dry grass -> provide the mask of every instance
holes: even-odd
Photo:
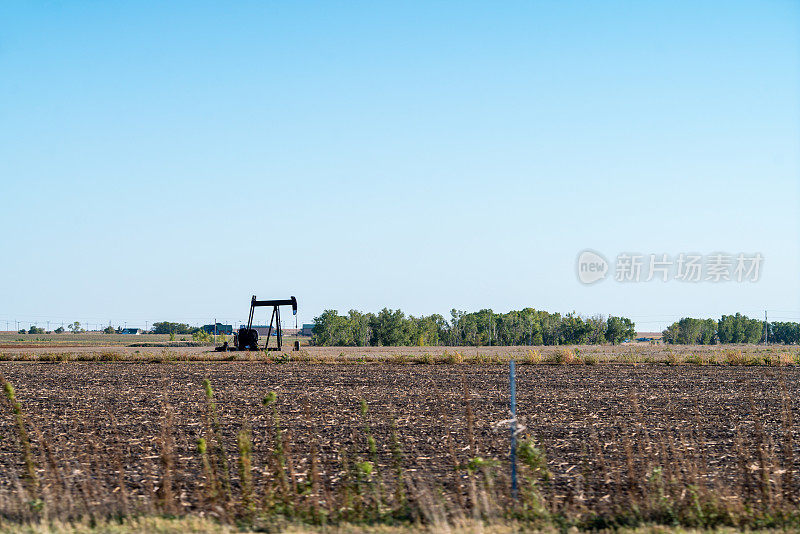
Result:
[[[575,354],[574,350],[568,347],[558,347],[555,351],[549,354],[545,359],[545,363],[556,364],[574,364],[579,362]]]
[[[60,521],[23,525],[0,521],[0,531],[10,534],[130,534],[138,533],[169,534],[197,533],[230,534],[238,532],[262,532],[262,528],[252,528],[245,525],[232,526],[207,518],[193,516],[180,518],[171,518],[159,516],[140,516],[121,520],[64,522]],[[465,520],[453,524],[441,525],[410,524],[394,525],[378,525],[346,524],[319,526],[288,522],[273,526],[270,531],[291,534],[450,534],[455,532],[467,534],[516,534],[522,532],[549,534],[556,534],[563,531],[557,527],[544,525],[534,528],[527,524],[512,520],[498,520],[490,523]],[[691,534],[703,532],[713,532],[719,534],[736,534],[740,529],[728,528],[701,529],[658,525],[645,525],[637,527],[620,527],[607,530],[616,534]],[[782,528],[750,531],[754,533],[773,533],[786,532]]]
[[[683,347],[679,350],[648,345],[612,347],[600,346],[565,347],[487,347],[473,348],[417,347],[384,347],[379,350],[321,347],[307,347],[297,352],[233,352],[221,353],[207,350],[166,348],[154,350],[119,351],[112,348],[78,351],[0,352],[0,361],[21,362],[118,362],[151,363],[206,362],[246,361],[281,364],[291,361],[314,364],[366,364],[381,363],[404,364],[507,364],[513,357],[519,364],[530,365],[543,364],[588,365],[604,364],[733,365],[800,365],[800,350],[774,349],[758,347]]]
[[[542,358],[541,354],[539,350],[535,348],[531,349],[528,349],[526,353],[523,361],[524,363],[533,365],[538,364],[542,362]]]
[[[800,349],[794,347],[753,345],[673,346],[642,344],[627,344],[618,346],[607,345],[514,347],[323,347],[304,346],[299,352],[236,352],[220,353],[211,351],[209,347],[161,347],[157,348],[117,347],[67,347],[0,349],[0,361],[99,362],[134,362],[145,363],[250,361],[272,363],[294,362],[340,364],[360,364],[383,363],[410,364],[505,364],[512,358],[521,364],[643,364],[651,363],[675,365],[800,365]]]
[[[24,348],[36,347],[51,350],[66,347],[70,348],[85,347],[115,347],[119,348],[135,346],[180,347],[189,347],[208,346],[210,343],[201,343],[196,341],[191,334],[176,334],[171,341],[169,334],[146,334],[136,335],[114,334],[106,334],[98,332],[87,332],[75,334],[66,332],[61,334],[34,334],[0,333],[0,346],[4,348],[13,348],[17,346]],[[293,345],[294,341],[298,341],[305,346],[311,338],[302,336],[284,336],[284,342],[288,345]],[[217,345],[226,340],[232,341],[230,336],[218,335]]]

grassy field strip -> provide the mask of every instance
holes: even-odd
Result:
[[[346,364],[374,363],[411,364],[504,364],[513,358],[521,365],[592,365],[608,363],[627,364],[710,365],[800,365],[800,348],[792,346],[764,346],[742,345],[708,346],[675,346],[633,344],[617,346],[509,347],[304,347],[300,351],[270,352],[214,352],[211,347],[160,347],[156,348],[134,347],[85,347],[74,349],[0,350],[0,361],[20,361],[67,362],[71,361],[163,363],[174,362],[229,361],[248,361],[279,364],[288,362]]]

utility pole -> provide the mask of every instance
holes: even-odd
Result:
[[[765,310],[765,345],[768,345],[768,325],[767,310]]]

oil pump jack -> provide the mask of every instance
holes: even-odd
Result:
[[[215,350],[222,351],[234,350],[245,351],[254,351],[259,350],[278,351],[282,351],[282,331],[280,315],[280,307],[292,305],[292,314],[297,315],[297,300],[293,295],[288,299],[266,300],[258,300],[254,294],[251,299],[251,304],[248,322],[246,327],[240,327],[234,335],[234,349],[227,348],[227,343]],[[262,350],[258,348],[258,331],[252,327],[254,313],[256,307],[272,307],[273,309],[267,334],[266,343]],[[273,324],[275,324],[277,343],[277,347],[270,347],[269,344],[273,329]]]

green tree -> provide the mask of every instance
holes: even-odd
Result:
[[[588,338],[587,342],[591,344],[601,344],[605,342],[605,333],[607,329],[606,319],[601,315],[597,315],[585,320],[588,330]]]
[[[757,319],[751,319],[737,312],[735,315],[723,315],[718,322],[718,336],[720,343],[757,343],[764,339],[764,323]]]
[[[74,334],[79,333],[85,331],[81,327],[81,326],[80,322],[76,321],[68,325],[69,330]]]
[[[604,338],[613,344],[617,344],[629,339],[633,339],[635,336],[635,325],[630,319],[622,317],[609,316],[607,322],[607,327]]]
[[[666,329],[662,331],[662,338],[663,342],[671,344],[676,344],[678,339],[679,333],[679,326],[677,322],[675,322]]]
[[[473,313],[451,309],[449,322],[441,315],[435,314],[428,316],[406,316],[402,311],[385,308],[376,314],[350,310],[347,316],[340,316],[336,310],[326,310],[314,320],[312,343],[319,345],[363,346],[450,345],[509,345],[578,344],[612,342],[617,343],[635,335],[633,322],[626,318],[616,317],[610,327],[602,316],[584,318],[574,313],[563,316],[529,308],[497,314],[490,309],[483,309]]]
[[[679,327],[678,332],[678,342],[682,344],[697,344],[701,338],[702,321],[692,318],[682,318],[678,323]]]
[[[586,344],[592,331],[592,326],[583,321],[584,320],[573,312],[566,315],[560,325],[560,343],[565,344]]]
[[[413,317],[409,317],[409,324],[411,332],[410,337],[414,344],[422,346],[431,346],[438,345],[440,333],[444,320],[442,316],[438,315],[433,315],[429,316],[424,316],[417,318]]]
[[[773,343],[794,344],[800,344],[800,323],[792,322],[774,322],[769,324],[770,330],[769,340]]]
[[[194,341],[204,343],[210,343],[214,340],[212,334],[201,328],[196,330],[196,331],[192,333],[192,337]],[[170,341],[174,341],[174,334],[170,333]]]
[[[321,346],[330,346],[349,345],[351,340],[348,321],[347,317],[340,316],[336,310],[326,310],[319,316],[314,318],[315,325],[312,331],[312,343]]]
[[[405,316],[402,311],[383,308],[374,318],[371,325],[375,342],[374,345],[381,346],[400,346],[412,344],[410,337],[411,331],[405,324]]]
[[[163,321],[153,323],[153,333],[156,334],[193,334],[197,329],[190,326],[188,324]]]
[[[539,313],[542,332],[543,345],[556,345],[560,343],[560,329],[561,317],[559,313],[552,314],[543,311]]]
[[[704,345],[715,344],[717,340],[717,322],[712,319],[705,319],[702,323],[699,343]]]
[[[116,329],[110,325],[104,329],[103,332],[106,334],[114,334],[116,333]]]
[[[461,332],[462,328],[461,329],[460,318],[466,313],[452,308],[450,312],[451,319],[447,329],[447,337],[446,344],[453,346],[463,344],[463,336]]]
[[[350,310],[348,314],[347,321],[349,328],[349,334],[342,339],[347,339],[352,345],[359,346],[366,346],[370,344],[371,334],[371,330],[370,323],[372,314],[365,314],[355,310]]]

